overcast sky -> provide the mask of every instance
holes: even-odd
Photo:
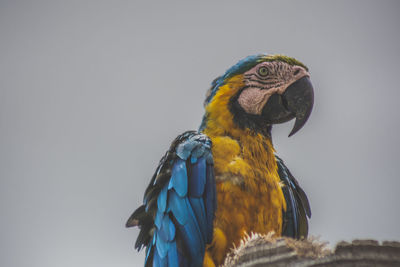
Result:
[[[142,1],[0,1],[0,267],[141,266],[145,255],[132,249],[139,230],[124,228],[125,222],[133,210],[140,205],[144,191],[160,158],[176,136],[186,130],[198,128],[203,114],[203,101],[210,82],[243,57],[261,52],[286,54],[302,61],[309,67],[315,90],[315,106],[309,121],[299,133],[288,139],[292,122],[273,128],[273,139],[277,152],[285,161],[310,198],[313,213],[309,232],[334,245],[337,241],[364,238],[400,240],[399,114],[400,40],[400,1],[202,1]]]

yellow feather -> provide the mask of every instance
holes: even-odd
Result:
[[[215,265],[208,251],[207,250],[204,257],[203,266],[204,267],[215,267]]]
[[[228,105],[230,100],[243,85],[243,75],[236,75],[228,80],[218,91],[206,108],[207,116],[207,123],[203,132],[211,138],[213,144],[212,149],[214,160],[214,167],[217,183],[217,207],[213,243],[207,247],[207,254],[217,266],[221,264],[230,248],[239,244],[245,233],[256,232],[266,234],[273,231],[279,235],[282,230],[282,210],[286,210],[286,206],[277,170],[277,165],[271,140],[267,137],[248,129],[241,129],[235,125]],[[210,259],[207,259],[208,265]]]

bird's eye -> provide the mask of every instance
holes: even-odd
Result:
[[[258,70],[258,74],[263,77],[267,76],[269,73],[268,68],[266,67],[260,67]]]

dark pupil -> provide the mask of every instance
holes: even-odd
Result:
[[[269,73],[268,72],[267,68],[263,67],[259,69],[259,74],[263,76],[265,76]]]

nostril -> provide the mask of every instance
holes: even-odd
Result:
[[[299,74],[300,70],[301,69],[296,69],[294,73],[294,75],[295,75]]]

